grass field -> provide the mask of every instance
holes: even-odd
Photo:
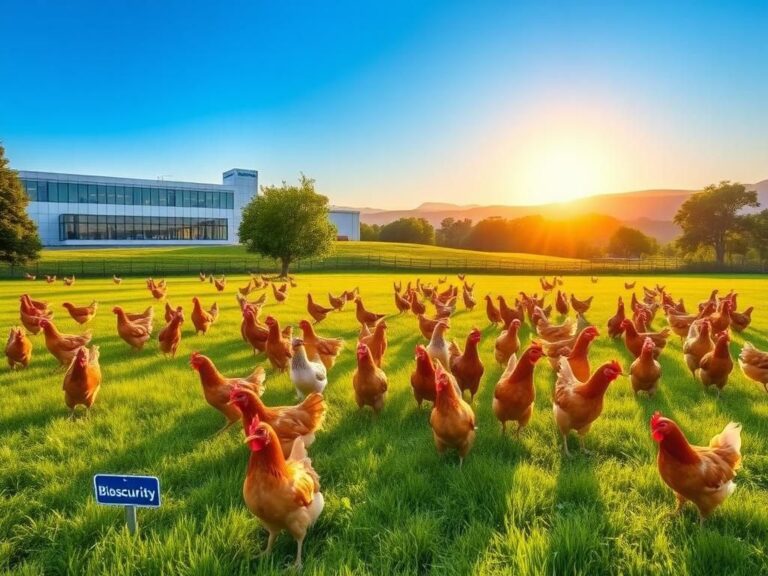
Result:
[[[460,470],[454,453],[440,458],[433,447],[427,409],[417,410],[409,385],[414,346],[421,340],[413,315],[389,318],[389,349],[384,363],[391,387],[388,402],[378,420],[354,405],[351,381],[357,328],[352,308],[333,315],[317,327],[320,334],[344,336],[349,344],[328,378],[328,419],[310,452],[326,498],[326,509],[304,543],[306,574],[767,574],[768,566],[768,396],[736,368],[719,401],[692,379],[683,365],[680,342],[674,336],[661,358],[664,374],[657,397],[636,399],[624,378],[608,389],[604,412],[586,439],[592,454],[563,457],[551,411],[550,393],[555,376],[546,361],[536,368],[537,397],[532,421],[520,440],[503,436],[491,410],[492,390],[502,369],[491,361],[496,330],[488,327],[482,306],[472,312],[458,311],[449,334],[463,342],[472,325],[482,328],[481,354],[487,368],[475,405],[479,429],[476,445]],[[204,402],[197,374],[188,365],[189,353],[198,350],[210,356],[226,375],[245,375],[253,369],[255,360],[239,336],[240,317],[233,291],[246,280],[232,277],[225,295],[215,293],[212,286],[189,278],[169,278],[169,302],[189,308],[192,295],[201,295],[204,304],[220,301],[222,317],[207,336],[195,337],[188,320],[177,359],[163,359],[154,345],[136,355],[116,336],[113,304],[136,312],[153,302],[141,279],[126,279],[119,288],[106,279],[78,281],[74,287],[17,281],[0,283],[0,326],[5,330],[18,322],[18,295],[24,291],[51,302],[61,331],[79,331],[60,306],[65,299],[81,306],[96,297],[101,305],[93,325],[104,377],[99,399],[89,418],[68,422],[61,389],[62,376],[37,335],[32,366],[25,371],[0,370],[0,571],[21,574],[278,574],[295,558],[295,543],[282,534],[271,557],[256,560],[268,534],[243,506],[241,488],[248,455],[239,427],[215,437],[223,418]],[[675,498],[658,476],[647,420],[655,409],[676,420],[693,443],[704,444],[731,419],[743,423],[743,465],[735,494],[701,527],[691,506],[680,517],[668,518]],[[392,280],[409,278],[390,274],[301,275],[286,304],[265,306],[284,323],[297,323],[305,314],[306,291],[321,295],[359,285],[368,309],[393,313]],[[124,527],[121,509],[95,505],[90,477],[98,472],[154,474],[162,478],[163,508],[139,512],[140,535],[132,538]],[[756,305],[755,321],[744,336],[760,348],[768,348],[767,284],[764,280],[675,276],[656,279],[692,307],[715,287],[738,290],[740,308]],[[612,314],[625,279],[566,277],[565,288],[580,297],[596,295],[589,319],[601,328]],[[533,277],[473,276],[478,295],[538,290]],[[288,376],[275,374],[259,356],[267,371],[267,404],[292,403],[294,396]],[[627,368],[630,358],[621,343],[601,336],[592,348],[593,366],[615,357]],[[735,355],[744,339],[736,334],[731,347]],[[46,256],[67,257],[68,252],[46,252]]]

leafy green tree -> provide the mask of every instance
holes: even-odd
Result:
[[[360,226],[360,237],[361,241],[378,241],[380,234],[381,226],[377,224],[369,225],[371,224],[361,223]]]
[[[607,249],[610,254],[626,258],[637,257],[654,254],[658,249],[656,241],[639,230],[625,226],[621,226],[614,232],[609,240]]]
[[[324,256],[331,252],[337,233],[335,226],[329,221],[329,203],[328,198],[315,192],[315,181],[302,174],[297,187],[283,182],[281,186],[272,186],[262,187],[262,194],[253,198],[243,211],[239,232],[240,241],[245,244],[247,250],[280,260],[282,277],[288,274],[290,264],[297,259],[311,257]]]
[[[24,264],[38,259],[42,246],[38,233],[36,224],[27,215],[28,198],[21,182],[16,172],[9,167],[9,162],[5,155],[5,148],[0,144],[0,261],[15,265]]]
[[[747,191],[744,185],[723,180],[719,185],[710,185],[701,192],[691,195],[680,208],[675,216],[674,220],[682,229],[682,234],[678,241],[680,248],[687,252],[696,252],[698,248],[705,246],[711,247],[714,251],[716,260],[720,265],[724,262],[729,234],[737,232],[745,228],[747,222],[743,216],[739,215],[739,211],[746,207],[758,207],[757,192]]]
[[[435,241],[435,232],[433,226],[424,218],[412,218],[402,218],[381,227],[379,237],[380,241],[387,242],[399,242],[434,245]]]
[[[768,261],[768,208],[758,213],[746,217],[747,233],[753,247],[763,262]]]
[[[449,217],[441,220],[441,226],[436,232],[436,243],[441,246],[457,248],[463,247],[466,240],[472,230],[472,220],[466,218],[459,221]]]

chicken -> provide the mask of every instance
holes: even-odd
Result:
[[[562,291],[558,290],[556,295],[555,304],[555,308],[559,314],[563,315],[567,315],[570,309],[567,297]]]
[[[355,287],[353,290],[344,292],[344,296],[347,302],[350,302],[355,300],[359,294],[359,288]]]
[[[434,403],[436,391],[435,374],[435,368],[432,360],[427,353],[424,345],[418,344],[415,350],[416,367],[411,375],[410,380],[412,389],[419,408],[424,400]]]
[[[444,367],[449,368],[449,349],[445,339],[445,333],[449,328],[448,324],[444,321],[439,321],[436,325],[431,337],[430,341],[426,348],[428,354],[433,361],[439,360]]]
[[[182,336],[181,326],[183,325],[184,319],[183,312],[179,310],[173,317],[169,323],[159,332],[158,337],[159,349],[165,356],[169,355],[174,358],[179,344],[180,344]]]
[[[436,386],[435,401],[430,416],[430,425],[432,429],[434,442],[438,453],[442,455],[447,449],[456,449],[459,456],[459,466],[463,466],[463,461],[470,451],[475,440],[476,432],[475,415],[470,405],[466,403],[456,389],[457,383],[453,376],[444,369],[438,361],[435,368],[435,378]]]
[[[24,328],[20,327],[13,327],[10,331],[5,350],[7,361],[11,369],[15,369],[19,366],[26,368],[31,360],[32,354],[32,343],[26,334]]]
[[[215,320],[218,315],[218,307],[215,302],[209,312],[204,310],[198,297],[192,297],[193,309],[191,315],[191,319],[194,326],[196,335],[202,333],[205,335]]]
[[[490,324],[498,324],[502,322],[502,318],[500,313],[498,309],[496,308],[490,295],[485,295],[486,305],[486,314],[488,318]]]
[[[45,303],[33,301],[26,293],[20,297],[20,319],[22,324],[27,331],[34,335],[38,334],[41,330],[40,321],[45,318],[49,319],[53,319],[53,311],[50,310]]]
[[[506,303],[504,297],[500,295],[497,299],[499,303],[499,312],[504,326],[507,326],[512,320],[517,319],[522,323],[525,319],[522,305],[518,304],[515,308],[510,308]]]
[[[72,318],[79,324],[86,324],[92,320],[96,313],[98,304],[95,300],[89,306],[77,307],[68,302],[64,302],[62,305],[69,313]]]
[[[287,297],[287,293],[281,291],[276,287],[274,283],[272,285],[271,283],[274,298],[278,303],[282,303],[286,301]]]
[[[552,342],[570,338],[576,334],[578,325],[576,318],[566,318],[562,324],[551,324],[547,318],[541,313],[534,316],[536,321],[535,326],[536,333],[545,341]]]
[[[287,370],[290,359],[292,356],[292,351],[290,339],[281,334],[278,321],[273,316],[268,316],[265,321],[269,331],[265,347],[265,351],[270,362],[273,368],[282,372]]]
[[[742,332],[751,324],[751,315],[755,307],[750,307],[742,312],[731,311],[730,316],[730,328],[736,332]]]
[[[226,277],[222,275],[223,276],[219,279],[214,279],[213,283],[215,287],[218,292],[223,292],[226,287]]]
[[[28,274],[30,273],[25,273],[24,275],[25,279],[31,281],[35,281],[36,279],[36,275]]]
[[[729,347],[730,338],[726,332],[721,332],[717,337],[714,349],[703,356],[696,372],[696,376],[706,388],[714,386],[717,388],[717,393],[718,397],[728,381],[729,376],[733,369],[733,361],[730,354]]]
[[[518,351],[520,347],[519,330],[522,322],[518,319],[513,319],[501,333],[497,338],[494,345],[494,355],[496,362],[503,366],[506,366],[510,357]]]
[[[298,327],[302,330],[305,349],[308,357],[313,360],[319,358],[328,371],[333,366],[339,354],[344,346],[344,341],[340,338],[324,338],[317,335],[311,323],[306,320],[301,320]]]
[[[654,342],[656,348],[654,352],[654,358],[658,358],[662,349],[666,346],[668,338],[671,332],[669,326],[658,332],[638,332],[633,322],[629,319],[624,319],[621,324],[621,327],[624,332],[624,338],[626,347],[637,359],[640,355],[645,337],[650,337]]]
[[[79,348],[88,344],[92,337],[92,333],[89,329],[81,335],[69,335],[59,333],[52,321],[44,318],[38,322],[44,333],[46,346],[49,351],[58,361],[61,366],[68,366],[71,362]]]
[[[528,423],[532,414],[535,397],[535,391],[533,378],[535,365],[543,355],[543,350],[538,343],[534,342],[522,353],[519,363],[515,354],[510,357],[506,367],[495,387],[492,407],[494,414],[501,424],[502,428],[502,434],[506,434],[506,422],[515,420],[518,424],[516,432],[518,436],[522,430]]]
[[[158,300],[161,300],[165,298],[167,293],[166,289],[156,288],[152,288],[150,291],[153,297]]]
[[[591,373],[590,368],[588,354],[590,344],[599,336],[599,332],[595,326],[589,326],[580,331],[570,352],[567,356],[568,362],[576,379],[582,381],[586,381],[589,377]]]
[[[713,350],[715,345],[711,335],[711,324],[706,320],[700,320],[693,323],[689,330],[688,336],[684,342],[683,347],[683,352],[686,363],[693,376],[694,376],[700,365],[701,360],[705,355]]]
[[[462,292],[462,296],[464,305],[467,310],[472,311],[475,307],[477,303],[476,299],[474,297],[471,292],[464,288]]]
[[[118,275],[113,275],[113,277],[112,279],[114,284],[116,285],[120,285],[122,282],[122,278],[117,276]]]
[[[761,351],[755,347],[749,342],[744,342],[738,361],[743,374],[750,379],[763,385],[767,393],[768,391],[768,352]]]
[[[574,294],[571,294],[570,299],[570,303],[575,312],[579,313],[584,314],[588,311],[591,306],[594,297],[592,296],[583,301],[576,298]]]
[[[269,334],[269,329],[258,322],[257,313],[251,306],[245,306],[242,311],[241,332],[242,339],[250,345],[255,355],[256,353],[265,351],[267,339]]]
[[[238,293],[242,295],[243,296],[248,296],[255,288],[252,277],[251,279],[250,277],[245,287],[238,287]]]
[[[415,291],[412,295],[410,302],[411,308],[412,313],[416,315],[422,315],[426,313],[426,307],[423,303],[419,301],[418,296]]]
[[[64,285],[69,287],[74,285],[76,280],[75,276],[73,275],[69,277],[65,277],[61,280],[63,280]]]
[[[472,403],[479,388],[480,381],[484,372],[484,367],[478,353],[478,346],[481,339],[481,333],[477,328],[473,328],[467,337],[465,347],[463,352],[453,340],[449,346],[449,352],[450,370],[456,381],[462,393],[467,390],[470,392],[470,398]]]
[[[327,314],[334,310],[331,308],[327,308],[315,303],[312,298],[312,296],[309,292],[307,295],[307,310],[309,314],[315,321],[315,323],[318,323],[326,318]]]
[[[616,360],[608,362],[599,367],[585,383],[576,379],[566,358],[561,358],[553,399],[553,409],[556,423],[563,438],[564,453],[570,455],[567,442],[567,436],[571,430],[577,431],[582,451],[586,451],[584,445],[584,438],[593,423],[602,413],[605,392],[612,381],[622,375],[622,369]]]
[[[370,312],[365,309],[362,299],[358,297],[355,298],[356,308],[356,316],[357,320],[360,324],[364,324],[372,328],[380,319],[385,318],[385,314],[379,314]]]
[[[342,311],[347,301],[344,292],[339,297],[335,297],[330,293],[328,293],[328,299],[331,306],[334,310],[338,311]]]
[[[619,296],[617,306],[617,311],[615,315],[608,320],[607,324],[608,330],[608,334],[610,338],[615,338],[621,335],[623,331],[621,324],[626,317],[625,312],[625,308],[623,300],[621,296]]]
[[[630,283],[628,282],[624,282],[624,287],[626,290],[630,290],[634,289],[636,285],[636,281],[634,281]]]
[[[220,373],[210,358],[195,351],[190,358],[190,365],[192,369],[198,372],[205,399],[210,406],[221,412],[226,419],[225,426],[218,432],[222,432],[243,418],[243,413],[238,405],[231,402],[231,395],[236,390],[247,390],[257,398],[263,394],[265,387],[265,373],[263,367],[257,367],[252,374],[245,378],[227,378]]]
[[[293,355],[289,367],[289,374],[299,399],[303,399],[309,394],[313,392],[322,393],[327,385],[327,372],[326,368],[322,362],[309,360],[306,351],[303,340],[296,338],[292,340]]]
[[[729,301],[724,300],[719,303],[717,312],[710,315],[709,320],[710,320],[713,333],[717,333],[725,331],[730,327],[731,319],[730,310],[731,312],[731,305]]]
[[[653,356],[655,345],[652,339],[646,338],[644,342],[640,357],[634,360],[630,367],[630,381],[635,395],[642,391],[653,397],[657,389],[661,374],[661,365]]]
[[[682,339],[686,338],[694,321],[697,319],[697,315],[677,314],[671,311],[674,309],[670,307],[665,309],[668,324],[671,330]]]
[[[99,360],[99,346],[93,346],[89,349],[85,346],[81,346],[76,352],[64,376],[63,387],[65,403],[70,410],[70,420],[74,418],[76,406],[83,405],[89,411],[96,399],[102,382],[102,375]]]
[[[382,367],[383,359],[385,353],[388,345],[386,334],[387,324],[383,318],[376,323],[373,333],[359,338],[359,342],[366,344],[377,367]]]
[[[279,446],[278,436],[270,425],[254,418],[245,441],[249,444],[251,454],[243,486],[243,497],[249,511],[257,517],[270,534],[264,554],[269,554],[276,539],[280,532],[287,531],[296,541],[298,546],[295,566],[298,571],[302,565],[302,546],[308,530],[316,521],[324,507],[324,498],[320,488],[319,476],[313,468],[302,440],[296,439],[287,460]]]
[[[299,404],[292,406],[267,407],[256,392],[243,386],[235,386],[230,393],[230,405],[238,409],[242,414],[243,426],[246,433],[255,419],[268,423],[275,431],[284,456],[289,455],[296,439],[301,439],[305,446],[309,446],[315,441],[315,434],[322,426],[327,410],[327,405],[321,393],[311,393]]]
[[[169,323],[173,319],[177,312],[181,311],[183,307],[177,307],[175,310],[167,300],[164,307],[164,318],[166,323]]]
[[[56,276],[56,275],[51,276],[49,275],[45,275],[45,279],[46,283],[51,284],[55,282],[57,277]]]
[[[379,413],[383,407],[387,395],[388,385],[386,374],[375,364],[370,350],[365,343],[359,343],[356,351],[357,367],[353,375],[353,386],[357,405],[361,409],[365,406],[371,406],[375,414]]]
[[[395,305],[399,312],[401,314],[405,312],[410,311],[411,306],[411,302],[400,294],[399,292],[395,291],[394,294],[394,299]]]
[[[137,350],[141,350],[146,342],[150,339],[152,331],[152,314],[144,318],[138,318],[131,320],[121,307],[113,307],[113,312],[117,317],[117,328],[118,334],[128,345]]]
[[[733,422],[726,425],[722,432],[711,439],[708,446],[703,447],[690,445],[684,434],[675,422],[655,412],[651,419],[651,431],[653,440],[659,444],[657,463],[661,479],[674,491],[677,501],[676,513],[679,513],[686,502],[691,501],[697,508],[702,522],[735,491],[736,485],[733,480],[741,462],[741,425]]]

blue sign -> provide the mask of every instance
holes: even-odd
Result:
[[[111,505],[145,507],[160,507],[160,485],[158,477],[144,476],[98,474],[93,477],[95,498],[98,504]]]

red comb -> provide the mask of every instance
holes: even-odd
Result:
[[[248,431],[248,435],[251,436],[255,434],[260,424],[260,421],[257,415],[254,415],[254,416],[249,426]]]
[[[657,427],[657,426],[662,418],[662,416],[660,412],[659,411],[655,411],[650,420],[651,426],[653,428]]]

